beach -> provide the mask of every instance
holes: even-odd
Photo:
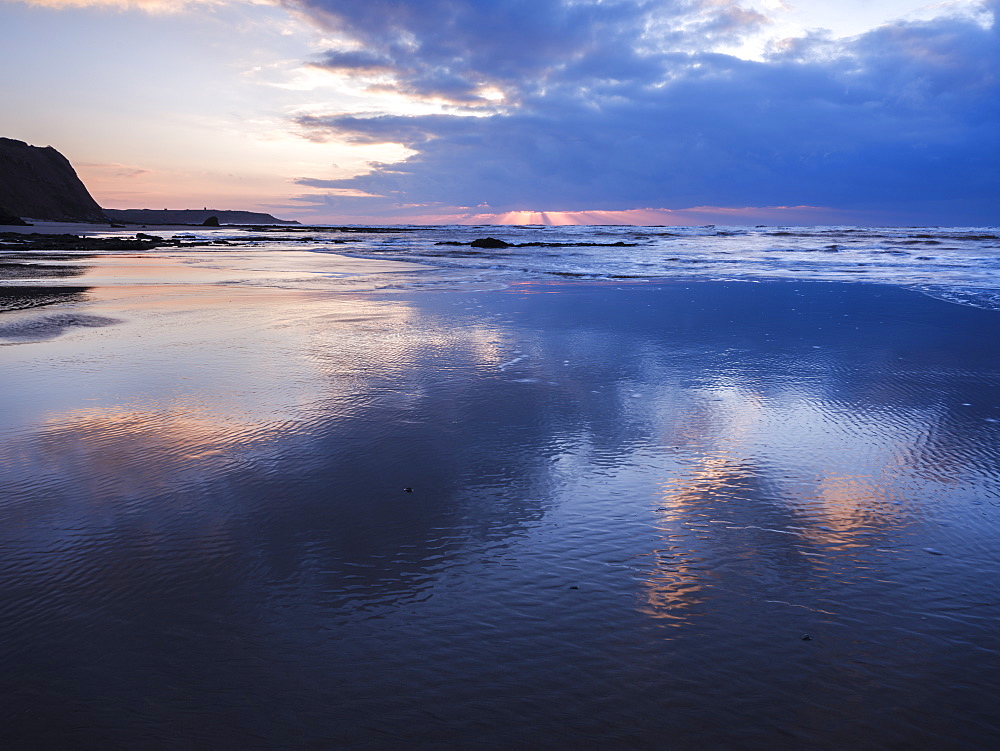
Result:
[[[494,259],[468,268],[469,247],[453,264],[436,235],[407,263],[403,236],[345,250],[292,243],[35,258],[37,265],[71,271],[9,272],[0,290],[12,302],[0,316],[0,551],[2,738],[7,748],[550,748],[974,748],[987,746],[997,731],[1000,476],[1000,311],[921,291],[923,260],[906,285],[802,273],[708,276],[624,273],[649,259],[616,261],[615,274],[589,274],[590,255],[547,273]],[[530,249],[569,257],[590,247]],[[965,282],[965,301],[991,292]]]

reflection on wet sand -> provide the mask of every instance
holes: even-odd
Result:
[[[82,277],[86,283],[95,286],[147,284],[157,285],[184,284],[221,284],[281,288],[312,289],[328,289],[339,280],[363,279],[375,275],[402,273],[418,275],[430,268],[419,264],[394,261],[361,259],[326,253],[308,252],[292,248],[271,247],[265,250],[208,250],[176,252],[160,251],[155,254],[125,255],[100,255],[89,258]]]
[[[654,409],[660,422],[657,440],[674,465],[658,483],[655,514],[657,533],[663,545],[650,553],[640,611],[652,618],[674,620],[678,626],[688,624],[701,605],[733,585],[748,598],[768,597],[770,575],[749,575],[762,556],[790,578],[818,577],[817,581],[857,581],[871,566],[872,558],[894,553],[881,546],[895,546],[923,522],[928,491],[955,492],[955,477],[967,472],[976,449],[966,445],[959,451],[943,452],[940,445],[943,430],[941,409],[892,409],[891,419],[885,419],[886,407],[876,402],[873,409],[828,401],[828,385],[819,380],[808,386],[798,381],[786,392],[756,390],[757,373],[742,381],[730,371],[710,388],[692,389],[686,400],[663,399],[668,409]],[[730,571],[737,560],[744,573],[734,578]],[[835,615],[821,608],[797,604],[815,611]],[[988,486],[989,473],[978,481]]]

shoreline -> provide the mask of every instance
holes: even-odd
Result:
[[[436,270],[425,264],[391,260],[356,258],[327,251],[321,252],[279,239],[262,245],[198,243],[180,245],[110,246],[101,237],[88,247],[70,243],[45,249],[0,248],[0,311],[33,308],[31,298],[34,293],[39,306],[57,304],[59,287],[72,288],[69,298],[78,303],[86,299],[88,292],[135,286],[143,294],[156,294],[156,289],[178,288],[170,294],[183,293],[184,287],[219,285],[235,290],[240,287],[340,291],[377,287],[378,280],[404,276],[420,277]]]

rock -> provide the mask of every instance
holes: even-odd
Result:
[[[4,206],[0,205],[0,225],[5,226],[32,226]]]
[[[478,248],[494,249],[501,248],[507,248],[511,247],[510,243],[491,237],[481,238],[475,240],[470,243],[471,247]]]
[[[202,226],[213,227],[217,227],[221,225],[217,216],[211,216],[202,221]]]
[[[179,247],[200,247],[222,243],[227,241],[196,240],[192,238],[186,241],[174,238],[167,239],[141,233],[139,237],[104,237],[78,236],[70,234],[53,234],[0,232],[0,249],[57,251],[66,250],[103,251],[113,251],[148,250],[152,248],[164,246]]]

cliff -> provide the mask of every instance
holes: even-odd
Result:
[[[0,213],[51,221],[86,222],[108,222],[107,218],[101,208],[91,196],[67,159],[54,148],[32,146],[21,141],[0,137]]]
[[[181,224],[188,225],[200,225],[207,219],[214,216],[223,224],[255,225],[298,224],[295,220],[280,220],[269,214],[248,211],[197,209],[178,210],[130,209],[105,209],[106,215],[116,223],[159,225]]]

